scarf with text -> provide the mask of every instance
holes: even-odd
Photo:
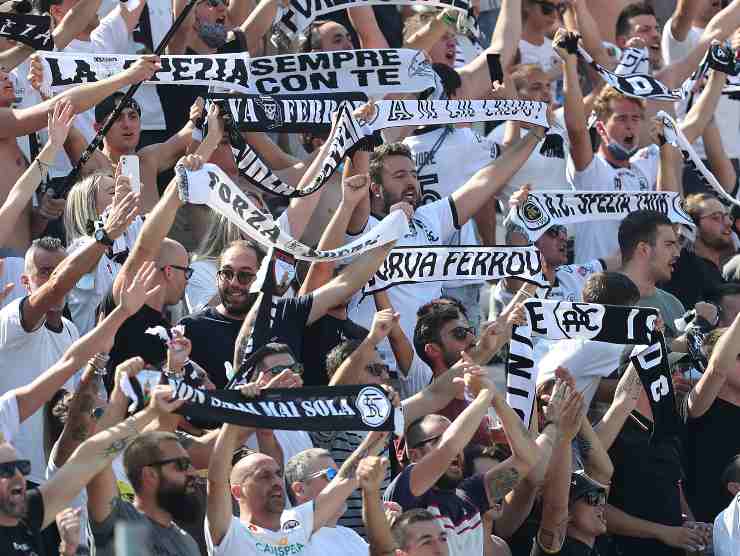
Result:
[[[617,75],[626,76],[636,74],[648,74],[650,67],[649,65],[648,48],[624,48],[622,52],[618,65],[613,72]]]
[[[522,419],[525,424],[529,425],[535,398],[536,372],[532,336],[539,336],[552,340],[559,340],[577,338],[619,344],[647,345],[653,342],[655,324],[659,315],[657,309],[547,300],[529,299],[523,303],[528,323],[513,328],[507,367],[507,401]]]
[[[657,112],[657,117],[662,118],[664,126],[664,132],[666,141],[681,151],[685,163],[691,166],[697,174],[700,180],[708,187],[712,189],[723,203],[727,205],[733,204],[740,206],[740,201],[727,193],[710,170],[706,166],[686,138],[671,116],[663,111]]]
[[[236,390],[202,390],[193,388],[181,381],[174,390],[174,398],[186,400],[177,413],[191,417],[265,429],[315,431],[378,430],[403,432],[403,416],[401,411],[394,408],[383,389],[374,385],[362,385],[323,387],[310,387],[295,389],[265,389],[258,397],[246,398]]]
[[[315,261],[323,261],[338,260],[351,257],[396,240],[408,233],[408,225],[405,215],[397,210],[384,219],[380,224],[352,242],[337,249],[319,251],[301,243],[282,231],[276,221],[267,213],[258,208],[242,191],[216,164],[205,164],[200,170],[194,171],[185,170],[182,166],[175,167],[179,177],[179,194],[182,201],[194,204],[204,204],[225,217],[242,230],[252,239],[267,247],[277,248],[300,260]]]
[[[51,17],[47,15],[15,14],[13,13],[0,13],[0,37],[16,41],[29,46],[37,50],[50,50],[54,48],[51,27]]]
[[[291,38],[307,29],[315,19],[321,19],[327,14],[350,8],[377,5],[392,5],[425,6],[444,8],[455,8],[466,14],[470,8],[470,3],[466,0],[343,0],[336,2],[329,0],[289,0],[286,6],[280,4],[273,26],[274,31],[281,33],[287,37]]]
[[[656,332],[656,340],[649,346],[639,351],[635,348],[635,352],[630,359],[638,373],[648,398],[653,414],[653,428],[651,440],[655,441],[659,436],[673,435],[679,432],[681,420],[677,412],[665,341],[662,333]]]
[[[535,283],[542,287],[549,285],[542,275],[542,268],[539,252],[534,245],[524,247],[502,246],[408,247],[393,248],[382,265],[364,288],[363,296],[385,290],[396,285],[421,282],[431,282],[455,280],[496,280],[507,277],[516,278]]]
[[[531,192],[524,203],[511,208],[507,218],[527,232],[530,241],[536,241],[553,225],[566,225],[592,221],[622,220],[629,214],[638,210],[653,210],[666,215],[671,222],[695,228],[694,224],[690,216],[684,210],[681,195],[676,192],[581,192],[569,190],[559,191]]]

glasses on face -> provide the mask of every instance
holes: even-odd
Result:
[[[534,3],[539,5],[542,11],[543,15],[550,15],[556,12],[561,16],[566,10],[566,5],[563,3],[559,3],[555,4],[548,2],[545,0],[533,0]]]
[[[726,220],[731,220],[731,217],[729,213],[724,211],[718,211],[699,217],[700,220],[706,218],[708,218],[720,223],[724,222]]]
[[[476,331],[474,327],[458,326],[450,330],[450,334],[454,339],[459,340],[465,340],[468,335],[476,336]]]
[[[547,229],[545,233],[549,236],[555,238],[562,236],[567,236],[567,227],[560,225],[554,225]]]
[[[316,472],[308,476],[305,480],[309,480],[323,476],[325,476],[327,481],[331,482],[337,475],[338,471],[333,468],[327,468]]]
[[[177,269],[183,271],[185,276],[186,280],[189,280],[192,276],[195,270],[188,266],[188,267],[170,264],[169,267]],[[163,269],[167,267],[162,267],[162,271]]]
[[[174,463],[176,467],[179,471],[184,472],[188,470],[192,467],[192,463],[189,457],[182,456],[182,457],[171,458],[155,462],[148,464],[150,466],[163,466],[172,463]]]
[[[13,461],[0,463],[0,478],[6,479],[14,477],[17,469],[23,476],[29,475],[31,470],[31,464],[30,460],[15,460]]]
[[[417,449],[427,445],[427,444],[434,443],[442,436],[440,435],[432,437],[431,437],[421,441],[416,444],[417,445],[412,446],[413,449]]]
[[[217,7],[221,5],[228,5],[228,0],[205,0],[205,1],[209,6],[209,7],[213,8]]]
[[[606,504],[606,493],[604,492],[591,491],[586,493],[583,498],[585,503],[590,506],[598,506]]]
[[[380,378],[380,377],[387,376],[391,368],[387,364],[381,363],[371,363],[366,366],[366,369],[370,375]]]
[[[273,374],[271,375],[276,376],[283,371],[287,369],[291,370],[298,375],[302,375],[304,367],[301,363],[297,362],[289,365],[277,365],[266,370],[263,372]]]
[[[217,271],[217,276],[226,281],[232,281],[236,277],[238,283],[245,286],[251,284],[255,277],[255,274],[249,272],[243,271],[236,271],[229,269],[221,269]]]

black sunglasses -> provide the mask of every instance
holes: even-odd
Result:
[[[236,271],[229,269],[221,269],[217,271],[217,276],[226,281],[232,281],[236,277],[239,284],[244,285],[250,285],[255,278],[255,274],[249,272],[243,271]]]
[[[441,438],[441,434],[437,436],[431,437],[423,440],[412,446],[413,449],[417,449],[430,443],[435,442],[440,438]]]
[[[189,280],[192,276],[194,272],[194,269],[188,266],[189,267],[187,267],[169,264],[171,265],[167,265],[167,266],[183,271],[185,275],[186,280]],[[163,271],[165,267],[162,267]]]
[[[545,233],[550,236],[554,238],[563,235],[567,235],[567,227],[560,225],[554,225],[547,229]]]
[[[450,333],[453,338],[457,340],[465,340],[468,334],[475,336],[476,334],[476,329],[473,327],[469,327],[459,326],[450,330]]]
[[[14,477],[16,473],[16,470],[20,471],[21,475],[26,476],[30,474],[31,470],[31,464],[30,460],[16,460],[12,461],[0,463],[0,478],[6,479]]]
[[[389,365],[382,363],[371,363],[366,366],[366,370],[373,376],[380,378],[385,374],[387,375],[390,371]]]
[[[301,375],[303,374],[304,366],[300,363],[297,362],[290,365],[277,365],[265,370],[264,372],[272,374],[274,376],[276,376],[286,369],[292,370],[295,374]]]
[[[211,7],[216,7],[222,4],[227,5],[228,5],[228,0],[205,0],[206,3]]]
[[[563,3],[554,4],[550,3],[545,0],[532,0],[534,4],[538,4],[541,8],[543,15],[550,15],[557,11],[558,14],[561,15],[566,11],[566,5]]]
[[[188,457],[183,456],[149,463],[148,466],[162,466],[166,465],[173,462],[178,470],[184,472],[188,470],[192,467],[192,460]]]
[[[602,491],[590,491],[585,494],[582,498],[587,505],[592,506],[606,505],[606,493]]]

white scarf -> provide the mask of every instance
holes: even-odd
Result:
[[[344,259],[361,254],[374,248],[399,239],[409,231],[405,215],[399,211],[395,211],[379,224],[359,238],[344,246],[336,249],[319,251],[301,243],[280,230],[279,226],[271,216],[255,206],[236,184],[215,164],[205,164],[199,171],[188,171],[181,167],[175,168],[179,176],[180,197],[183,201],[195,204],[204,204],[222,215],[245,232],[248,236],[266,247],[273,247],[289,253],[297,259],[311,261],[327,261]]]

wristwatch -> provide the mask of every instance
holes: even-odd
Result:
[[[104,228],[100,227],[94,231],[94,239],[99,242],[108,247],[113,246],[114,242],[108,235]]]

